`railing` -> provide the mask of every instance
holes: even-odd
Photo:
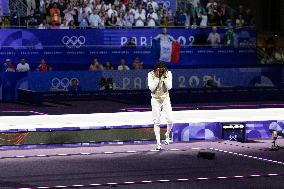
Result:
[[[77,26],[71,27],[65,26],[61,28],[60,26],[53,27],[49,25],[41,28],[39,25],[33,26],[29,25],[25,26],[21,26],[11,25],[10,26],[5,28],[6,29],[72,29],[95,29],[93,30],[102,29],[122,29],[120,30],[127,29],[138,29],[136,30],[143,29],[160,29],[164,28],[171,29],[197,29],[201,28],[205,29],[208,28],[212,28],[213,26],[202,27],[196,26],[197,25],[187,26],[160,26],[150,27],[146,26],[140,27],[135,26],[129,27],[121,27],[113,26],[95,27],[90,27],[92,26],[84,27]],[[233,27],[233,29],[256,29],[256,27],[254,26],[246,26],[242,27]],[[216,27],[219,29],[229,29],[229,27],[227,26],[214,26],[215,27]]]

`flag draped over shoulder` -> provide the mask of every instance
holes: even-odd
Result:
[[[161,51],[160,46],[160,40],[154,39],[153,38],[152,43],[151,54],[153,59],[156,60],[158,60],[160,57],[160,49]]]
[[[178,64],[180,60],[180,44],[177,42],[172,42],[172,47],[171,62],[177,64]]]
[[[171,62],[177,64],[179,63],[180,57],[180,44],[177,42],[165,42],[161,43],[160,40],[153,39],[152,42],[152,46],[151,53],[153,58],[155,59],[159,59],[160,61],[167,62]]]

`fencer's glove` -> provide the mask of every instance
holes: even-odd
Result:
[[[165,80],[168,76],[169,75],[165,72],[163,75],[163,77]]]

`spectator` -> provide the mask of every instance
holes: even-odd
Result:
[[[103,67],[99,62],[97,58],[94,58],[93,61],[89,67],[89,71],[99,71],[105,69]]]
[[[182,9],[179,9],[178,13],[177,11],[176,20],[176,25],[179,26],[185,26],[186,20],[186,15],[183,11]]]
[[[61,18],[64,18],[65,14],[65,13],[63,12],[67,10],[67,14],[69,10],[72,11],[73,9],[71,6],[69,9],[69,5],[71,4],[67,4],[66,0],[58,0],[58,7],[60,10],[61,15],[60,13]]]
[[[126,5],[120,0],[118,4],[118,8],[119,12],[125,12],[126,8]]]
[[[107,26],[114,26],[112,27],[116,26],[117,22],[117,18],[115,14],[113,13],[109,19],[108,17]]]
[[[134,16],[136,12],[134,4],[131,2],[129,2],[128,7],[130,13]]]
[[[268,55],[264,56],[261,60],[261,64],[273,64],[275,61],[273,57]]]
[[[138,70],[143,69],[143,62],[141,62],[139,57],[136,57],[133,62],[132,67],[134,70]]]
[[[215,25],[213,28],[212,26],[212,31],[209,35],[207,39],[207,43],[208,41],[209,43],[212,47],[216,47],[219,43],[220,45],[221,40],[220,35],[217,31],[217,27]]]
[[[79,87],[79,83],[78,79],[73,78],[72,80],[71,78],[71,85],[68,86],[68,92],[75,93],[83,91],[82,90],[80,85]]]
[[[240,28],[244,26],[245,25],[245,21],[242,14],[239,14],[237,18],[236,19],[235,23],[236,27]]]
[[[77,26],[79,26],[79,17],[78,19],[79,14],[78,10],[75,8],[74,7],[74,12],[75,14],[73,16],[74,20],[74,24]]]
[[[19,72],[26,72],[30,71],[30,67],[28,63],[27,64],[24,58],[23,58],[19,60],[21,61],[20,62],[17,66],[16,71]]]
[[[108,18],[111,18],[113,15],[116,16],[118,15],[117,11],[115,10],[115,6],[116,5],[112,4],[110,10],[109,8],[107,12]]]
[[[41,22],[46,19],[46,1],[44,0],[40,0],[39,5],[40,20],[40,22]]]
[[[69,28],[72,29],[76,29],[77,28],[74,21],[72,20],[71,19],[69,26],[70,24]]]
[[[155,13],[153,8],[152,7],[149,11],[149,13],[147,15],[147,26],[151,27],[155,27],[156,25],[156,21],[157,23],[158,17],[156,13]]]
[[[284,62],[284,52],[282,47],[280,47],[276,49],[274,53],[274,57],[277,62],[281,64],[283,64]]]
[[[111,62],[109,61],[108,61],[105,63],[104,70],[114,70],[114,68]]]
[[[121,58],[120,61],[120,65],[118,66],[118,70],[121,71],[130,70],[130,69],[126,64],[126,62],[124,58]]]
[[[36,4],[35,0],[26,0],[27,6],[27,16],[28,16],[34,15],[35,11],[34,13],[36,6]]]
[[[162,33],[157,35],[157,36],[153,38],[156,40],[160,40],[161,43],[170,43],[171,41],[175,41],[175,40],[172,36],[168,34],[168,32],[167,28],[163,28],[162,31]]]
[[[106,90],[107,84],[107,79],[103,77],[103,78],[100,79],[99,84],[99,89],[100,91],[105,90]]]
[[[201,27],[206,27],[207,25],[207,19],[208,21],[207,14],[205,9],[201,4],[199,0],[197,2],[197,6],[195,8],[195,16],[197,25]]]
[[[159,6],[158,9],[159,11],[163,12],[165,10],[162,2],[161,2],[157,5]]]
[[[218,4],[214,1],[216,0],[208,0],[208,2],[206,6],[206,7],[208,14],[208,24],[213,25],[217,24],[216,23],[216,19],[217,11]]]
[[[224,44],[228,46],[235,47],[237,46],[237,37],[235,33],[234,32],[233,27],[229,27],[228,31],[225,33],[224,38]]]
[[[81,28],[85,28],[89,26],[89,25],[88,21],[86,17],[84,17],[80,19],[80,22],[79,27]]]
[[[121,12],[119,13],[118,14],[116,24],[116,26],[120,28],[124,26],[123,18],[124,16],[122,12]]]
[[[106,78],[102,77],[99,83],[99,85],[100,89],[98,90],[113,90],[114,88],[114,84],[112,78]]]
[[[160,20],[160,26],[167,27],[168,27],[169,23],[168,18],[165,12],[163,11],[161,14],[161,16],[159,20]]]
[[[59,25],[64,22],[66,26],[70,26],[70,22],[74,19],[74,24],[73,29],[76,26],[86,27],[90,25],[93,27],[97,27],[97,25],[89,19],[94,14],[101,18],[102,23],[100,27],[104,27],[113,14],[117,18],[117,23],[110,26],[115,27],[130,27],[134,25],[139,27],[146,26],[154,26],[153,20],[155,20],[155,26],[172,26],[176,24],[188,27],[194,22],[199,26],[203,27],[207,26],[207,18],[210,25],[228,25],[228,23],[231,18],[230,10],[224,0],[193,0],[178,2],[178,6],[175,14],[170,7],[164,6],[164,2],[153,0],[77,0],[37,0],[38,4],[39,5],[35,6],[35,0],[27,0],[27,16],[29,19],[29,25],[37,23],[31,21],[36,20],[41,23],[45,20],[53,26]],[[244,25],[247,26],[253,24],[253,16],[250,9],[245,9],[244,6],[240,5],[236,15],[240,15],[241,14],[244,21]],[[149,19],[148,16],[155,13],[157,15],[157,19]],[[12,16],[13,19],[17,17]],[[236,16],[233,19],[236,20]]]
[[[45,72],[52,71],[52,68],[48,65],[46,63],[44,58],[41,58],[40,63],[37,69],[39,72]]]
[[[64,25],[67,26],[68,26],[71,21],[74,21],[74,19],[73,15],[75,15],[75,12],[69,4],[68,8],[63,11],[64,15],[64,20],[66,24]]]
[[[102,25],[101,23],[102,21],[99,15],[98,14],[98,13],[95,9],[94,11],[90,16],[89,18],[90,26],[94,28],[97,28]]]
[[[223,3],[219,6],[218,6],[217,10],[216,21],[218,26],[223,26],[227,25],[227,20],[230,18],[229,15],[227,8],[227,5],[224,3]]]
[[[175,24],[175,19],[174,14],[172,10],[172,9],[169,8],[167,15],[168,26],[174,26]]]
[[[192,14],[191,9],[187,9],[185,13],[186,16],[185,27],[189,28],[191,26],[191,22],[192,16],[191,17]]]
[[[6,59],[2,66],[2,72],[15,72],[15,67],[12,62],[11,59]]]
[[[90,6],[91,5],[86,4],[88,3],[83,3],[83,8],[86,15],[89,20],[89,15],[93,14],[92,13],[92,10]]]
[[[155,13],[159,8],[159,7],[158,3],[152,0],[148,0],[148,4],[147,2],[148,7],[150,4],[153,9]]]
[[[145,7],[146,9],[147,7],[147,0],[137,0],[135,4],[135,6],[139,8],[140,7],[142,7],[143,11],[145,14],[146,15]],[[136,11],[138,10],[137,8]]]
[[[114,86],[113,79],[111,78],[107,78],[106,83],[107,83],[106,90],[114,90]]]
[[[129,41],[125,46],[125,47],[132,48],[136,48],[136,43],[134,38],[132,36],[129,40]]]
[[[218,83],[216,82],[212,76],[207,76],[205,79],[205,88],[217,88],[218,87]]]
[[[61,19],[60,14],[61,16],[60,9],[59,10],[58,5],[55,3],[52,8],[51,7],[49,14],[50,12],[51,19],[51,23],[56,25],[57,24],[61,23]]]
[[[134,19],[135,19],[135,26],[138,27],[144,26],[145,21],[146,19],[145,10],[141,8],[143,7],[140,5],[137,11],[136,11]]]
[[[134,22],[134,16],[132,12],[131,13],[129,9],[126,9],[126,14],[124,16],[123,21],[123,25],[126,27],[130,27],[131,28],[133,26]]]
[[[147,4],[146,9],[146,13],[145,11],[146,15],[149,13],[150,9],[153,9],[154,10],[151,4]],[[155,10],[154,12],[156,12]]]

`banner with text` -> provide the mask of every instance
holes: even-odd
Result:
[[[111,61],[115,67],[119,64],[119,58],[125,58],[129,66],[135,58],[139,57],[143,63],[145,68],[151,68],[158,61],[151,56],[151,48],[152,38],[160,33],[161,29],[107,29],[103,30],[99,29],[71,30],[41,30],[33,29],[29,30],[11,29],[6,30],[0,30],[0,62],[3,62],[6,58],[10,58],[14,63],[18,63],[20,58],[25,57],[33,70],[37,67],[40,58],[44,57],[47,63],[51,65],[55,70],[87,70],[89,65],[94,57],[98,58],[101,63],[105,63],[107,61]],[[169,30],[169,34],[173,36],[181,45],[181,57],[179,65],[170,65],[176,68],[182,68],[190,66],[208,66],[212,67],[217,66],[247,66],[256,64],[256,51],[255,47],[256,39],[255,29],[240,29],[236,30],[237,38],[239,44],[238,48],[226,47],[210,48],[212,47],[193,47],[201,36],[206,38],[212,30],[209,28],[203,30],[197,29],[190,29],[178,28]],[[137,48],[127,48],[126,45],[132,36],[136,42]],[[226,31],[225,28],[218,30],[222,38]]]

